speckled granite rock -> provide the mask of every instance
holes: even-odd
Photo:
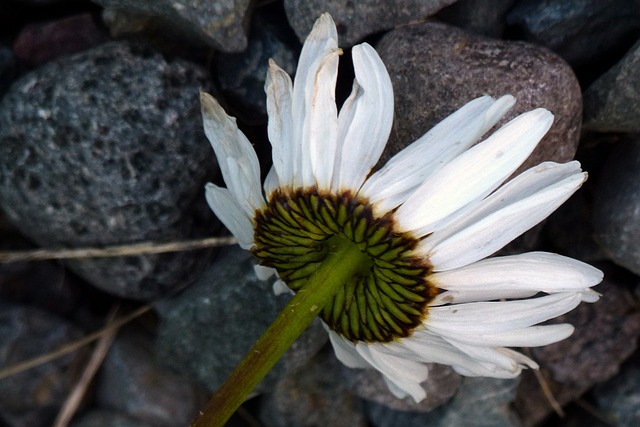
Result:
[[[342,376],[356,395],[368,401],[399,411],[428,412],[448,402],[457,392],[461,383],[461,377],[448,366],[436,364],[428,364],[429,370],[429,378],[421,385],[426,389],[427,397],[418,404],[409,396],[399,400],[389,390],[380,373],[372,369],[351,369],[342,366]]]
[[[360,409],[359,401],[347,388],[341,372],[342,365],[333,355],[333,350],[319,354],[307,364],[278,382],[272,393],[265,395],[261,404],[260,419],[270,427],[287,427],[292,426],[301,427],[334,426],[364,427],[368,425]]]
[[[78,357],[72,353],[0,381],[0,419],[2,424],[12,427],[43,427],[52,425],[59,406],[63,403],[70,391],[74,381],[70,367]],[[81,337],[81,331],[61,318],[41,310],[22,306],[10,306],[0,302],[0,369],[5,368],[55,350],[62,346]]]
[[[640,314],[634,306],[631,294],[627,287],[628,278],[622,276],[614,269],[599,265],[605,274],[603,282],[594,289],[603,295],[600,300],[593,304],[582,304],[573,311],[550,322],[555,323],[571,323],[577,328],[572,336],[558,343],[532,349],[532,357],[541,365],[541,370],[554,397],[560,404],[564,405],[580,396],[596,384],[608,380],[618,373],[621,363],[637,349],[640,332]],[[522,376],[515,407],[526,426],[535,426],[553,411],[533,373],[525,371]]]
[[[365,411],[376,427],[422,427],[426,426],[435,427],[467,426],[472,427],[518,427],[520,423],[510,407],[518,382],[517,378],[505,380],[489,378],[464,378],[461,387],[451,402],[428,413],[404,412],[395,411],[381,405],[369,401],[365,406]]]
[[[640,40],[629,51],[623,59],[590,86],[584,94],[585,129],[607,132],[640,132],[640,72]]]
[[[359,42],[365,37],[400,25],[422,20],[434,14],[445,6],[452,4],[456,0],[403,0],[391,2],[384,0],[363,0],[357,1],[325,0],[285,0],[285,9],[290,23],[301,41],[304,41],[311,30],[316,19],[324,12],[330,12],[337,25],[340,46],[345,47],[351,46]]]
[[[222,51],[229,52],[238,52],[244,50],[247,44],[247,39],[244,27],[251,0],[156,0],[152,2],[145,0],[92,0],[105,8],[116,21],[107,21],[108,25],[118,27],[119,32],[125,32],[122,22],[135,22],[136,27],[128,27],[130,32],[143,31],[145,26],[153,26],[166,27],[166,31],[176,30],[195,41],[204,42]],[[137,19],[130,20],[129,15]]]
[[[610,155],[604,168],[598,178],[598,184],[594,197],[593,221],[595,237],[608,257],[618,264],[628,269],[636,274],[640,274],[640,218],[640,187],[638,183],[640,179],[640,137],[636,135],[618,144]]]
[[[44,247],[65,246],[76,247],[128,243],[147,240],[168,241],[208,235],[215,229],[215,219],[204,203],[203,184],[216,169],[211,148],[202,133],[197,90],[209,86],[206,73],[198,66],[182,60],[171,60],[146,47],[115,42],[52,62],[17,80],[0,104],[0,205],[21,231]],[[139,299],[153,299],[184,286],[198,273],[204,261],[202,252],[101,259],[69,262],[71,268],[97,287],[120,296]]]
[[[156,347],[156,354],[159,361],[174,370],[199,381],[211,390],[217,389],[267,328],[289,299],[290,295],[273,295],[271,283],[258,280],[253,269],[254,261],[250,253],[235,246],[226,249],[194,284],[175,297],[161,302],[156,305],[161,320]],[[317,319],[311,325],[289,349],[258,387],[257,392],[271,389],[282,375],[293,370],[306,363],[315,355],[329,338]]]
[[[428,22],[395,29],[386,34],[377,45],[377,49],[388,69],[394,87],[395,99],[395,122],[390,144],[386,148],[383,158],[388,159],[391,155],[418,138],[445,117],[469,101],[481,95],[501,96],[510,93],[518,99],[516,104],[503,123],[521,113],[539,107],[545,107],[555,115],[554,125],[521,169],[527,168],[546,160],[565,162],[573,158],[578,143],[582,111],[580,87],[571,69],[559,57],[545,49],[525,43],[494,40],[475,35],[445,24]]]

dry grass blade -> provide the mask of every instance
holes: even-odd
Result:
[[[237,243],[236,239],[232,237],[213,237],[194,240],[163,243],[153,242],[144,242],[131,244],[110,246],[101,248],[95,247],[68,249],[61,248],[57,249],[42,249],[23,251],[0,251],[0,263],[5,263],[40,260],[69,259],[94,258],[126,256],[155,254],[162,253],[187,251],[215,247],[233,245]]]
[[[533,371],[544,395],[547,400],[553,409],[559,417],[564,418],[565,414],[564,410],[555,397],[542,373],[537,369],[533,370]]]
[[[111,344],[117,333],[117,328],[108,328],[104,334],[100,337],[96,346],[80,378],[65,401],[58,414],[52,427],[67,427],[78,409],[94,376],[97,372],[107,354]],[[108,327],[113,321],[118,308],[113,308],[109,314],[107,324]]]
[[[48,353],[38,357],[0,370],[0,380],[4,379],[56,359],[76,350],[118,329],[134,319],[151,310],[151,305],[146,305],[141,307],[129,314],[113,321],[107,326],[99,330],[88,335],[81,339],[66,345],[53,352]]]

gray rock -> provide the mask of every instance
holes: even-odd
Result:
[[[584,112],[585,128],[592,130],[606,132],[640,132],[640,72],[640,40],[629,51],[623,59],[590,86],[584,94]]]
[[[437,18],[445,22],[465,29],[475,33],[496,38],[501,38],[506,25],[506,13],[517,0],[459,0],[438,13]]]
[[[593,304],[582,304],[570,313],[552,320],[551,323],[571,323],[576,329],[572,336],[560,342],[546,346],[532,349],[532,357],[541,365],[541,371],[552,394],[561,406],[577,398],[598,383],[604,382],[618,373],[621,364],[637,349],[640,332],[640,314],[633,305],[632,297],[627,290],[627,279],[614,270],[603,265],[597,265],[606,273],[603,282],[594,289],[603,295],[599,301]],[[547,398],[544,394],[538,381],[533,374],[527,371],[523,374],[518,393],[515,406],[525,425],[533,426],[538,424],[553,411]]]
[[[517,103],[502,123],[524,112],[543,106],[556,115],[553,126],[520,171],[546,160],[565,162],[572,159],[578,144],[582,111],[580,87],[571,69],[556,55],[545,49],[525,43],[494,40],[471,34],[451,26],[433,22],[398,28],[386,34],[378,44],[377,49],[388,69],[394,86],[395,100],[395,121],[391,139],[383,155],[384,162],[402,148],[414,141],[445,117],[476,97],[486,95],[498,97],[508,93],[516,97]]]
[[[622,426],[635,426],[640,425],[640,360],[637,356],[633,361],[624,365],[620,374],[603,384],[595,388],[592,393],[595,399],[599,412],[603,413],[612,420],[615,425]]]
[[[99,407],[108,408],[146,424],[152,425],[175,426],[188,425],[196,416],[207,400],[207,395],[203,390],[187,380],[162,368],[154,359],[152,353],[153,343],[151,337],[138,328],[129,328],[119,333],[112,345],[96,380],[96,403]]]
[[[156,346],[156,355],[161,362],[178,372],[196,379],[212,391],[218,388],[268,327],[289,299],[289,295],[274,296],[271,284],[257,279],[254,272],[252,255],[238,247],[231,247],[221,254],[197,282],[175,297],[156,304],[161,321]],[[326,342],[327,336],[319,321],[314,321],[285,354],[258,387],[258,392],[272,388],[281,376],[308,362]]]
[[[346,367],[342,367],[342,375],[355,394],[364,399],[398,411],[428,412],[448,402],[456,393],[461,383],[461,377],[448,366],[436,364],[429,364],[429,378],[422,384],[428,396],[418,404],[410,396],[400,400],[390,392],[380,373],[372,369],[350,369]]]
[[[290,23],[301,41],[304,41],[311,30],[316,19],[324,12],[329,12],[336,23],[339,36],[339,43],[342,48],[354,45],[367,36],[405,24],[422,20],[434,14],[444,7],[452,4],[456,0],[404,0],[392,2],[384,0],[365,0],[348,2],[337,0],[285,0],[285,10]]]
[[[359,401],[347,388],[341,373],[341,364],[329,351],[318,355],[308,364],[279,381],[272,393],[263,396],[260,412],[260,419],[267,425],[271,427],[295,427],[336,426],[366,427],[367,423],[360,409]]]
[[[517,3],[507,16],[508,23],[516,27],[520,35],[525,39],[545,46],[553,50],[574,66],[578,67],[590,64],[595,66],[623,46],[628,47],[636,39],[640,30],[640,2],[636,0],[625,1],[607,0],[575,0],[571,1],[555,0],[525,0]]]
[[[218,86],[232,109],[237,110],[247,123],[266,122],[266,96],[264,90],[264,86],[268,65],[268,60],[272,59],[291,76],[295,73],[299,48],[295,35],[285,30],[287,23],[278,21],[284,18],[273,13],[255,15],[252,21],[249,41],[247,49],[242,53],[222,53],[216,56],[216,74]]]
[[[247,44],[247,38],[244,26],[251,0],[158,0],[151,2],[144,0],[92,0],[104,7],[112,19],[106,21],[108,25],[118,28],[116,32],[144,30],[146,26],[157,27],[166,31],[177,31],[196,42],[205,43],[225,52],[238,52],[244,50]],[[133,22],[137,26],[126,29],[123,26],[123,19],[125,24]]]
[[[198,90],[209,85],[205,70],[183,60],[168,60],[149,48],[116,42],[52,62],[23,77],[15,83],[0,104],[0,205],[18,228],[26,235],[44,247],[60,246],[77,247],[129,243],[148,240],[171,241],[207,235],[215,229],[216,222],[203,201],[203,184],[216,169],[211,148],[203,135],[198,102]],[[97,287],[120,296],[139,299],[153,299],[184,286],[198,273],[204,261],[202,252],[125,257],[69,262],[70,267]]]
[[[0,44],[0,100],[3,95],[14,79],[17,73],[17,68],[16,59],[11,49],[4,45]]]
[[[160,425],[147,423],[121,414],[116,412],[105,410],[96,410],[94,409],[80,416],[78,420],[71,423],[71,427],[171,427]]]
[[[604,251],[613,261],[637,274],[640,274],[640,221],[640,187],[638,183],[640,179],[640,138],[636,136],[626,141],[620,142],[611,154],[599,177],[599,181],[594,197],[594,205],[593,220],[596,239],[600,244]]]
[[[406,412],[395,411],[381,405],[368,401],[365,406],[365,411],[369,418],[376,427],[394,427],[398,426],[409,427],[452,427],[456,426],[509,427],[520,426],[519,422],[510,408],[510,404],[514,398],[518,380],[514,379],[505,380],[489,378],[473,378],[465,377],[458,392],[449,404],[440,407],[428,413]]]
[[[43,427],[51,425],[60,406],[68,396],[74,381],[70,368],[77,358],[77,354],[71,353],[0,381],[0,419],[3,425],[14,427]],[[0,370],[55,350],[81,337],[81,331],[61,318],[41,310],[20,306],[10,306],[0,302]]]

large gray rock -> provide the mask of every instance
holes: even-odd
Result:
[[[553,126],[521,169],[527,168],[546,160],[565,162],[572,159],[578,144],[582,112],[580,87],[572,71],[562,59],[545,49],[522,42],[499,41],[475,35],[445,24],[428,22],[398,28],[386,34],[376,47],[388,69],[394,86],[395,102],[395,120],[391,140],[382,156],[385,160],[402,148],[414,141],[445,117],[476,97],[486,95],[497,97],[507,94],[514,95],[518,101],[503,123],[521,113],[540,107],[548,108],[556,117]]]
[[[640,425],[640,358],[635,357],[635,359],[624,365],[619,375],[594,389],[593,394],[599,411],[620,426],[635,426]]]
[[[161,367],[152,354],[152,338],[139,328],[129,328],[119,333],[109,350],[96,380],[96,406],[117,411],[142,423],[163,426],[186,426],[194,419],[207,400],[207,395],[203,389],[183,378]]]
[[[14,427],[43,427],[52,425],[56,413],[69,394],[74,381],[70,368],[78,355],[71,353],[0,381],[0,419],[3,425]],[[0,304],[0,370],[58,349],[62,346],[80,338],[83,334],[80,330],[59,317],[38,309]]]
[[[572,65],[578,67],[588,65],[598,68],[601,62],[624,46],[636,39],[640,30],[640,1],[636,0],[619,1],[615,0],[525,0],[517,2],[515,7],[508,13],[508,22],[517,28],[520,35],[529,41],[546,46],[559,54]]]
[[[391,2],[384,0],[365,0],[355,1],[329,0],[285,0],[285,9],[290,23],[301,41],[304,41],[311,30],[315,21],[322,13],[327,12],[331,14],[337,26],[340,46],[345,47],[351,46],[357,43],[367,36],[405,24],[422,20],[434,14],[444,7],[455,2],[455,0],[403,0]]]
[[[10,48],[0,43],[0,98],[2,97],[5,91],[9,86],[15,77],[17,69],[16,59],[15,56]]]
[[[452,427],[456,426],[483,427],[516,427],[520,425],[518,420],[509,405],[513,400],[518,382],[517,378],[504,380],[489,378],[475,378],[465,377],[458,392],[449,404],[440,407],[428,413],[406,412],[399,412],[369,401],[365,406],[365,412],[376,427],[394,427],[398,426],[409,427]]]
[[[584,104],[585,128],[596,131],[611,132],[640,132],[640,72],[640,40],[629,51],[623,59],[591,85],[584,94]]]
[[[458,0],[450,6],[438,13],[437,18],[451,24],[465,29],[475,33],[497,38],[501,37],[504,31],[506,24],[506,13],[517,0]]]
[[[274,295],[270,283],[258,280],[253,269],[254,262],[250,253],[237,247],[231,247],[224,251],[196,282],[177,296],[156,304],[161,321],[156,348],[156,355],[160,361],[174,370],[197,380],[212,391],[216,390],[248,352],[257,339],[263,334],[289,299],[290,295]],[[284,373],[290,372],[309,361],[327,341],[327,335],[317,319],[296,341],[258,387],[258,391],[270,390]]]
[[[608,158],[607,162],[600,175],[598,184],[594,198],[594,207],[593,218],[595,238],[600,244],[603,250],[613,261],[637,274],[640,274],[640,212],[640,167],[640,138],[636,136],[620,142]]]
[[[139,241],[171,241],[207,235],[215,229],[215,220],[203,201],[203,185],[216,168],[211,149],[202,131],[198,100],[198,90],[209,86],[206,72],[198,66],[182,60],[169,60],[147,47],[115,42],[49,63],[16,81],[0,104],[0,206],[23,233],[44,247],[64,246],[77,247],[131,243]],[[70,267],[94,285],[116,295],[139,299],[153,299],[186,285],[199,271],[204,258],[201,252],[99,259],[69,262]]]
[[[161,31],[176,31],[197,42],[203,42],[225,52],[238,52],[244,50],[247,44],[247,38],[244,26],[250,6],[250,0],[156,0],[152,1],[144,0],[92,0],[104,7],[110,19],[106,20],[116,33],[142,30],[146,27],[151,27]],[[130,22],[135,25],[125,28]]]

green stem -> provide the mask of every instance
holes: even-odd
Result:
[[[360,271],[368,261],[368,257],[364,254],[351,242],[345,239],[331,239],[329,254],[322,264],[278,315],[274,321],[211,399],[199,417],[193,422],[192,427],[222,427],[250,393],[275,364],[284,353],[321,311],[324,306],[329,303],[339,288]]]

